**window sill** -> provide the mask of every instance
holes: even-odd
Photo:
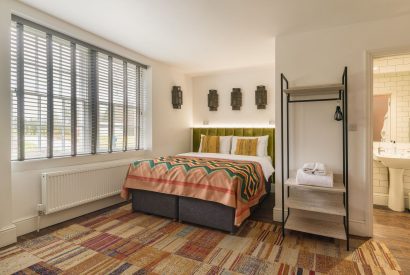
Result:
[[[11,164],[12,172],[21,172],[33,170],[60,170],[56,168],[61,168],[71,166],[81,166],[97,164],[97,163],[104,162],[118,161],[131,162],[132,160],[147,156],[151,152],[148,150],[139,150],[135,151],[118,152],[106,153],[101,153],[93,155],[85,155],[62,157],[56,157],[49,159],[36,159],[21,161],[12,161]]]

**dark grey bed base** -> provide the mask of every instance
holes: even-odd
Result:
[[[234,225],[234,219],[235,209],[215,202],[201,200],[194,198],[178,196],[141,190],[130,189],[132,196],[132,202],[133,210],[166,217],[181,221],[205,226],[233,233],[239,228]],[[270,182],[266,182],[265,187],[268,194],[270,191]],[[258,205],[251,208],[251,214],[256,209]],[[263,200],[265,196],[260,199],[260,204]]]

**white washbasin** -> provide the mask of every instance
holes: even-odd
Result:
[[[388,207],[395,211],[405,211],[404,197],[403,182],[404,169],[410,169],[410,158],[403,156],[392,154],[373,154],[373,158],[377,161],[379,161],[389,169],[389,192]]]
[[[385,166],[389,168],[400,169],[410,169],[410,158],[407,158],[402,156],[390,154],[374,154],[374,159],[382,162]]]

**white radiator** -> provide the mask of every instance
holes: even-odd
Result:
[[[128,165],[124,163],[118,164],[102,164],[96,167],[88,168],[79,168],[67,171],[42,173],[42,204],[39,205],[39,214],[44,215],[60,211],[66,209],[119,194],[127,173]]]

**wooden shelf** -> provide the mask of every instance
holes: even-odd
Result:
[[[285,93],[290,95],[291,96],[301,96],[318,95],[322,95],[338,93],[339,91],[344,90],[344,85],[342,84],[327,84],[327,85],[305,86],[296,87],[285,89],[284,90]]]
[[[336,201],[322,200],[316,200],[312,201],[308,199],[304,200],[301,198],[296,198],[288,197],[286,200],[286,206],[290,208],[297,209],[314,212],[329,214],[341,216],[346,216],[346,210],[341,200]]]
[[[286,229],[294,230],[307,233],[329,237],[333,238],[346,240],[346,234],[345,229],[343,223],[339,223],[321,220],[309,218],[304,217],[290,214],[285,225]]]
[[[341,182],[336,179],[335,180],[333,187],[324,187],[308,185],[300,185],[296,184],[296,179],[294,178],[290,178],[286,180],[285,185],[287,186],[294,187],[307,190],[312,190],[325,192],[334,193],[342,193],[346,192],[345,186],[344,186],[342,182]]]

